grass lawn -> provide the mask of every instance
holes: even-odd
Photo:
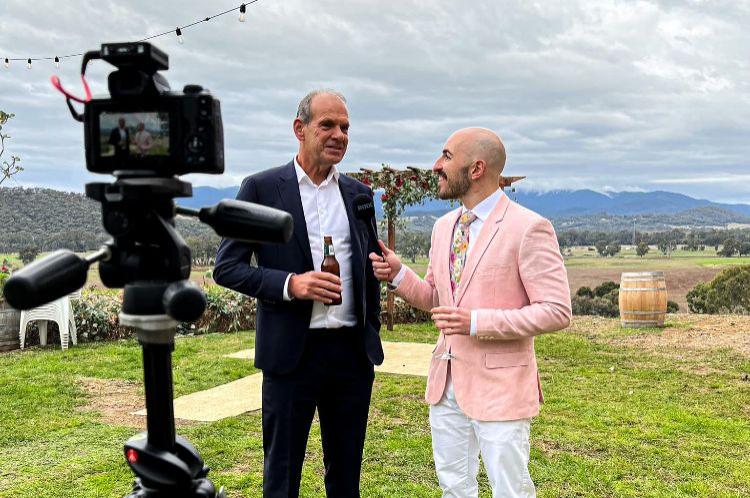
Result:
[[[750,343],[743,334],[729,335],[713,344],[717,328],[687,315],[677,315],[666,330],[623,330],[614,319],[579,318],[568,332],[539,337],[536,343],[546,402],[532,427],[531,473],[541,497],[628,497],[673,496],[750,497],[750,351],[734,345]],[[129,490],[132,477],[121,455],[122,442],[139,430],[126,416],[116,417],[90,407],[112,405],[125,386],[141,396],[140,348],[133,341],[77,346],[64,353],[55,347],[0,354],[0,496],[17,498],[62,497],[123,497]],[[425,379],[378,373],[374,390],[363,471],[362,493],[364,497],[440,497],[432,464],[427,408],[422,402]],[[260,497],[262,450],[260,413],[251,413],[214,423],[183,423],[177,431],[195,444],[210,467],[213,481],[228,488],[230,497]],[[176,396],[237,379],[254,371],[249,361],[222,358],[224,354],[253,346],[252,332],[216,334],[178,340],[174,358]],[[303,476],[302,497],[322,497],[322,458],[318,426],[314,423]],[[383,334],[386,339],[433,342],[437,332],[428,324],[404,326]],[[734,317],[726,325],[736,331],[750,329],[750,318]],[[490,497],[486,478],[481,474],[481,496]],[[103,388],[98,395],[87,388],[94,381]]]

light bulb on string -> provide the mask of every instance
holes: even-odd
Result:
[[[6,57],[4,61],[4,64],[6,68],[9,68],[10,64],[10,62],[8,58]]]
[[[178,27],[175,32],[176,32],[177,38],[179,43],[182,44],[184,43],[184,39],[182,35],[181,29]]]
[[[239,12],[239,21],[241,22],[245,22],[246,18],[246,3],[245,5],[244,3],[240,5]]]
[[[30,69],[32,68],[32,62],[31,58],[28,58],[27,61],[27,68]]]
[[[60,62],[59,57],[55,56],[54,61],[55,67],[58,68],[60,67]]]

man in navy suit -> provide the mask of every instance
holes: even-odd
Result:
[[[214,273],[216,283],[257,298],[255,366],[263,371],[262,413],[264,456],[263,498],[298,497],[301,473],[309,431],[317,407],[324,457],[326,493],[328,497],[359,498],[360,471],[375,365],[382,363],[383,353],[380,337],[380,289],[367,256],[377,245],[365,223],[375,224],[374,218],[365,222],[355,216],[352,204],[356,194],[373,194],[367,186],[338,172],[335,166],[343,159],[348,143],[349,118],[344,96],[332,90],[315,90],[301,100],[293,127],[300,151],[290,163],[245,178],[236,198],[288,211],[294,219],[294,239],[283,245],[250,244],[224,239],[219,246]],[[332,236],[341,277],[319,271],[323,256],[323,238]],[[327,305],[341,295],[342,305]]]

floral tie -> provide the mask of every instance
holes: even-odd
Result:
[[[452,250],[450,257],[450,270],[452,291],[455,298],[455,292],[459,285],[466,258],[466,254],[469,244],[470,228],[470,224],[477,219],[476,215],[470,211],[466,211],[459,218],[458,223],[454,232]]]

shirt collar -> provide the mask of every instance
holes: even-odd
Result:
[[[298,162],[296,155],[294,161],[295,170],[298,182],[299,183],[303,182],[306,179],[311,185],[315,185],[306,173],[302,168]],[[340,173],[334,164],[331,168],[327,177],[321,184],[320,186],[326,186],[329,182],[334,181],[338,183]]]
[[[477,204],[471,211],[475,214],[480,221],[484,222],[489,216],[499,200],[505,195],[502,189],[498,188],[497,190]],[[462,206],[462,214],[469,210],[466,206]]]

